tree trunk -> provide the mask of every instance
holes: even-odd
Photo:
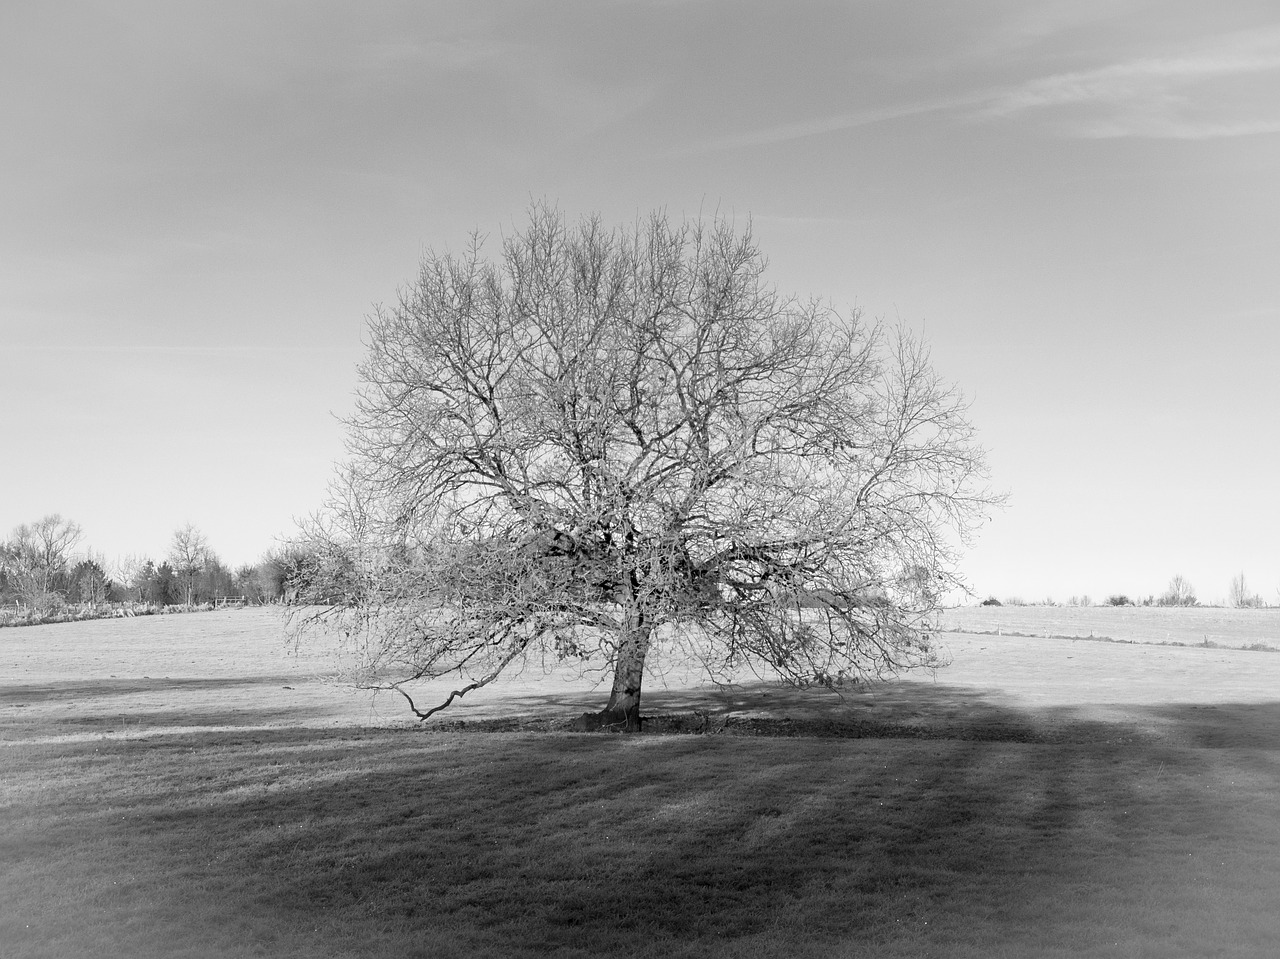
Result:
[[[650,644],[652,627],[642,611],[636,610],[629,618],[619,642],[612,693],[607,706],[599,713],[584,713],[574,724],[574,728],[583,731],[639,732],[641,728],[640,703],[644,663]]]

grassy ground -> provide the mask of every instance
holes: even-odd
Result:
[[[948,611],[942,619],[945,628],[975,632],[1002,632],[1044,637],[1051,636],[1109,638],[1117,641],[1193,645],[1215,644],[1229,648],[1260,646],[1280,651],[1280,608],[1241,609],[1212,607],[1173,608],[1139,607],[1004,606],[1000,607],[971,606]]]
[[[1280,869],[1280,657],[1245,652],[966,636],[949,637],[954,665],[932,676],[854,692],[842,700],[755,687],[717,692],[675,682],[652,699],[653,735],[614,737],[554,732],[561,719],[600,697],[582,682],[524,676],[435,732],[378,726],[392,711],[314,681],[324,661],[285,656],[275,623],[255,612],[183,617],[149,635],[41,625],[0,638],[0,867],[0,955],[9,956],[855,956],[1266,956],[1280,954],[1274,903]],[[661,735],[696,727],[714,735]]]

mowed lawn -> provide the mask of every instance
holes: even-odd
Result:
[[[0,956],[140,956],[1280,956],[1280,655],[1256,652],[975,636],[947,636],[953,665],[937,673],[835,696],[756,685],[709,690],[674,663],[650,691],[651,733],[632,737],[564,733],[559,726],[603,697],[586,679],[530,671],[429,731],[405,723],[394,697],[375,700],[321,684],[326,651],[290,656],[270,612],[236,612],[0,630]]]

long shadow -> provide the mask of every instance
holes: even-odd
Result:
[[[200,735],[210,728],[238,728],[253,730],[268,727],[293,727],[295,736],[331,719],[332,711],[321,707],[298,706],[273,709],[207,709],[196,711],[161,709],[142,711],[99,711],[77,712],[52,719],[42,718],[26,722],[22,718],[0,723],[0,742],[19,742],[37,739],[44,741],[64,736],[70,737],[125,735],[150,739],[164,736],[174,730],[190,730],[191,735]],[[199,742],[194,740],[187,748],[199,748]]]
[[[1273,748],[1280,740],[1273,704],[1177,704],[1125,707],[1126,722],[1099,720],[1084,710],[1065,707],[1011,708],[984,690],[957,686],[894,682],[849,688],[838,694],[822,689],[799,690],[761,681],[732,687],[659,690],[645,699],[644,732],[653,735],[775,736],[835,739],[900,739],[1057,744],[1098,744],[1166,741],[1174,745]],[[338,695],[321,702],[310,694],[321,688],[311,681],[285,674],[268,676],[169,679],[131,678],[0,686],[0,707],[10,707],[0,720],[0,733],[40,727],[44,733],[162,729],[175,727],[353,724],[368,728],[415,726],[429,733],[538,731],[565,732],[582,712],[600,708],[600,692],[576,688],[507,698],[499,709],[489,702],[477,708],[453,707],[420,724],[398,695],[382,694],[367,708],[337,710]],[[165,700],[142,708],[114,702],[119,697],[150,694]],[[68,711],[27,718],[26,708],[65,706]],[[240,694],[234,706],[219,700],[218,693]]]
[[[0,706],[18,704],[36,704],[48,701],[76,700],[170,691],[177,693],[223,690],[240,687],[297,685],[300,681],[297,675],[282,674],[240,677],[188,678],[153,678],[149,677],[107,678],[10,685],[0,685]]]
[[[902,739],[1037,743],[1104,742],[1120,737],[1119,726],[1060,709],[1016,709],[997,701],[988,691],[954,685],[930,686],[915,682],[895,682],[851,687],[838,693],[821,688],[795,689],[761,681],[729,687],[664,690],[648,697],[643,708],[644,734],[696,734],[726,736],[773,736],[848,739]],[[575,690],[570,693],[526,694],[506,700],[502,712],[489,708],[446,710],[421,724],[426,732],[569,731],[578,714],[601,706],[600,695]]]
[[[1259,843],[1270,863],[1277,835],[1257,830],[1275,810],[1275,800],[1253,798],[1252,813],[1220,801],[1215,763],[1275,764],[1280,703],[1203,708],[1185,703],[1138,712],[1140,722],[1102,722],[1069,709],[1021,710],[1000,706],[978,691],[904,684],[838,700],[785,695],[765,709],[759,690],[728,691],[719,703],[728,722],[695,735],[618,736],[553,734],[471,735],[458,729],[499,731],[489,719],[420,730],[196,732],[93,744],[93,775],[101,777],[101,799],[21,821],[9,835],[19,856],[94,839],[99,854],[74,881],[111,874],[113,856],[185,879],[150,905],[133,904],[132,940],[116,940],[108,922],[103,949],[162,956],[178,914],[205,916],[211,935],[232,915],[234,929],[283,930],[322,956],[402,930],[406,941],[437,942],[441,955],[824,955],[877,943],[867,954],[980,955],[996,944],[1008,954],[1101,954],[1121,940],[1144,954],[1197,954],[1176,936],[1196,936],[1198,880],[1187,865],[1204,846],[1243,877],[1233,935],[1250,947],[1270,947],[1267,913],[1247,897],[1266,894],[1265,874],[1250,872]],[[667,697],[650,717],[655,733],[699,732],[674,723],[715,713],[700,693]],[[193,900],[185,884],[224,883],[200,871],[212,863],[245,880],[211,898]],[[529,717],[557,716],[581,700],[552,696],[531,699]],[[345,928],[346,945],[305,940],[322,916]],[[163,781],[145,796],[131,793],[120,771],[154,772]],[[250,724],[278,715],[260,709],[223,717]],[[65,744],[56,751],[65,760],[91,755],[87,745]],[[209,757],[203,778],[183,772],[193,755]]]
[[[658,690],[645,698],[644,733],[657,735],[774,736],[832,739],[900,739],[1053,744],[1166,743],[1179,746],[1275,748],[1280,742],[1275,703],[1180,704],[1124,707],[1125,722],[1098,720],[1085,710],[1066,707],[1012,708],[981,689],[903,681],[852,687],[837,693],[822,689],[799,690],[762,681],[730,687]],[[12,740],[18,728],[50,735],[71,732],[238,726],[249,727],[351,723],[367,728],[415,726],[429,733],[538,731],[565,732],[582,712],[600,708],[601,693],[579,688],[524,694],[474,709],[453,707],[419,724],[398,695],[380,695],[368,709],[344,710],[341,718],[331,701],[319,701],[307,694],[320,688],[311,680],[283,674],[247,677],[102,679],[0,686],[0,735]],[[117,697],[151,694],[165,701],[142,709],[113,702]],[[68,711],[29,718],[25,709],[66,705]],[[242,694],[235,706],[219,701],[217,693]]]
[[[1245,703],[1183,704],[1173,703],[1134,709],[1135,715],[1146,719],[1161,732],[1162,737],[1171,743],[1209,749],[1280,750],[1280,703]]]
[[[390,716],[384,708],[371,708],[367,696],[362,698],[349,689],[326,686],[314,678],[279,674],[241,677],[177,678],[134,677],[7,685],[0,688],[0,741],[11,742],[71,736],[127,734],[134,737],[152,735],[174,728],[293,726],[312,728],[333,725],[392,726],[405,724],[408,720],[401,712]]]

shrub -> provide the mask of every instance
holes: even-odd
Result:
[[[994,606],[998,607],[1003,605],[1000,600],[992,596],[983,600],[980,605],[985,606]]]
[[[1122,594],[1115,594],[1107,597],[1106,604],[1112,606],[1130,606],[1134,605],[1133,601],[1126,595]]]

